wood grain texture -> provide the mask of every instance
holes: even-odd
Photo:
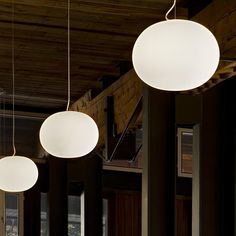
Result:
[[[219,44],[221,52],[221,58],[230,58],[236,60],[235,54],[236,52],[236,29],[235,25],[236,19],[236,1],[230,0],[223,1],[219,0],[215,0],[195,17],[192,20],[199,22],[209,28],[215,36]]]
[[[127,0],[114,1],[110,0],[76,0],[71,2],[71,78],[72,82],[71,95],[72,103],[91,89],[101,90],[102,86],[100,79],[104,76],[120,77],[120,63],[125,62],[131,62],[132,48],[137,37],[145,28],[154,23],[164,20],[164,15],[173,2],[169,0],[138,0],[134,2]],[[42,107],[61,110],[65,108],[67,97],[67,0],[44,0],[40,1],[16,0],[14,4],[15,14],[14,26],[15,30],[15,57],[16,93],[17,97],[28,97],[24,101],[16,99],[16,105],[35,107]],[[236,13],[235,0],[224,1],[216,0],[191,19],[197,21],[209,27],[218,39],[222,54],[221,59],[235,61],[236,49],[235,29]],[[0,86],[8,97],[12,94],[12,79],[11,50],[12,24],[11,20],[12,6],[8,0],[0,0],[0,56],[1,60],[0,67]],[[179,0],[177,4],[177,18],[187,18],[189,0]],[[215,84],[215,78],[197,92],[202,92]],[[10,104],[10,100],[6,96],[6,102]],[[47,102],[49,98],[51,102]]]
[[[135,3],[125,0],[117,1],[105,0],[99,1],[97,0],[71,1],[71,78],[72,82],[71,95],[72,101],[75,101],[90,89],[101,89],[102,85],[99,79],[104,76],[120,77],[120,63],[124,61],[131,61],[131,53],[133,45],[138,35],[149,25],[153,23],[164,19],[164,14],[170,6],[170,1],[143,1],[139,0]],[[67,1],[63,0],[41,0],[43,1],[15,0],[14,5],[15,17],[14,21],[15,35],[15,55],[16,95],[29,97],[23,104],[21,100],[16,99],[17,105],[64,109],[67,97]],[[0,87],[5,90],[7,95],[12,94],[11,48],[12,26],[12,7],[11,2],[4,0],[0,0],[0,56],[1,60],[0,67]],[[186,17],[188,10],[180,5],[178,8],[178,13],[180,17]],[[47,104],[47,98],[60,100],[61,102]],[[40,97],[42,102],[38,103],[34,102],[34,97]],[[7,98],[5,102],[10,103]]]
[[[77,101],[71,106],[71,110],[84,112],[92,117],[95,121],[99,127],[100,135],[99,145],[104,144],[105,130],[105,110],[104,112],[105,106],[105,100],[107,96],[114,96],[114,105],[115,109],[114,112],[114,116],[115,122],[117,126],[117,132],[120,133],[123,131],[139,99],[142,94],[142,83],[141,81],[133,70],[131,70],[117,81],[93,99],[91,99],[91,92],[86,93],[84,96]],[[139,120],[141,123],[141,116]]]

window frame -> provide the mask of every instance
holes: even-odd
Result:
[[[178,177],[183,177],[192,178],[192,173],[183,172],[182,169],[182,138],[182,134],[185,133],[192,133],[192,137],[193,135],[193,128],[186,128],[178,127],[177,130],[177,171]],[[193,163],[193,152],[192,154],[192,165]],[[193,143],[192,145],[192,150],[193,148]]]
[[[18,214],[18,236],[24,236],[24,196],[23,192],[17,193],[3,192],[5,191],[0,190],[0,231],[1,235],[5,236],[6,234],[6,223],[5,225],[6,219],[6,209],[5,200],[6,194],[15,195],[17,196]]]

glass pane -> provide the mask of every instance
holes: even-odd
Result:
[[[18,196],[15,194],[10,194],[6,193],[5,198],[5,204],[6,210],[5,214],[6,224],[6,236],[18,236]]]
[[[68,236],[81,236],[81,200],[79,196],[68,196]]]
[[[182,132],[182,162],[181,169],[182,173],[187,173],[192,174],[192,164],[193,146],[193,133],[191,132]]]
[[[41,236],[48,236],[48,206],[47,201],[48,203],[47,194],[48,193],[41,193]]]

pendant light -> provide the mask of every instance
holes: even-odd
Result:
[[[207,28],[200,24],[189,20],[174,19],[170,20],[168,19],[168,15],[176,5],[176,0],[174,0],[174,3],[166,15],[166,20],[152,25],[147,28],[140,34],[135,43],[133,48],[132,57],[133,65],[136,72],[140,79],[148,85],[158,89],[170,91],[181,91],[195,88],[207,82],[212,76],[216,70],[219,62],[220,53],[218,44],[214,36]]]
[[[86,114],[79,112],[73,111],[69,111],[70,99],[70,0],[68,0],[68,98],[67,107],[66,111],[59,112],[52,115],[47,118],[43,123],[40,129],[40,133],[39,134],[42,147],[50,154],[57,157],[64,158],[72,158],[81,157],[91,152],[95,147],[98,141],[99,135],[98,128],[96,124],[92,118]]]
[[[12,97],[13,103],[12,108],[13,106],[12,115],[12,131],[13,129],[12,135],[13,155],[5,157],[0,160],[0,189],[7,192],[21,192],[30,189],[36,182],[38,178],[38,170],[36,164],[30,159],[26,157],[22,156],[16,156],[15,139],[15,82],[15,76],[14,53],[14,2],[12,2],[12,87],[13,93]]]

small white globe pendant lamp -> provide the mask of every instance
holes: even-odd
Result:
[[[94,149],[97,144],[99,136],[99,133],[97,125],[91,117],[81,112],[69,111],[70,97],[70,0],[68,0],[68,100],[67,107],[66,111],[59,112],[52,115],[47,118],[43,123],[40,129],[39,137],[42,147],[50,154],[56,157],[65,158],[74,158],[81,157],[89,153]]]
[[[7,192],[20,192],[25,191],[33,187],[36,182],[38,178],[38,170],[36,164],[30,159],[26,157],[22,156],[16,156],[15,139],[15,112],[14,108],[15,98],[15,77],[14,54],[14,5],[13,3],[12,12],[12,73],[13,107],[12,124],[12,128],[13,134],[12,132],[13,155],[5,157],[0,160],[0,189]]]
[[[38,178],[38,170],[36,164],[30,159],[23,156],[8,156],[1,159],[0,160],[0,189],[7,192],[20,192],[25,191],[33,187],[36,182]]]
[[[145,29],[138,37],[133,47],[132,58],[134,68],[137,74],[143,82],[154,88],[170,91],[181,91],[195,88],[203,84],[209,80],[215,72],[219,63],[220,53],[218,44],[214,36],[207,28],[200,24],[189,20],[185,20],[175,19],[169,20],[167,16],[171,10],[176,6],[176,0],[173,5],[166,15],[166,21],[162,21],[154,24]]]

